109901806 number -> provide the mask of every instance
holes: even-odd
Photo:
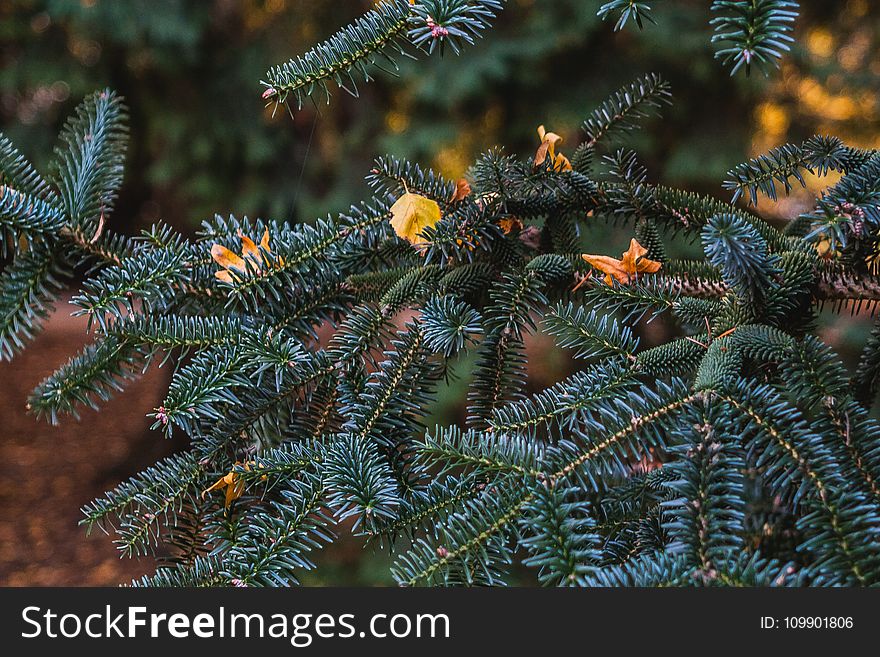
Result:
[[[854,626],[853,617],[823,616],[790,616],[783,618],[783,626],[787,629],[850,629]]]

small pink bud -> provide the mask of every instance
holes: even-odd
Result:
[[[277,94],[277,90],[272,87],[268,87],[262,94],[262,99],[266,100]]]

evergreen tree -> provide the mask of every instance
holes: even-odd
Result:
[[[160,224],[134,240],[111,234],[104,225],[121,183],[126,140],[125,109],[114,92],[103,90],[86,99],[64,128],[49,176],[42,177],[4,137],[0,142],[0,219],[7,266],[0,278],[0,354],[11,359],[35,333],[75,265],[91,268],[73,303],[87,319],[95,340],[34,390],[29,409],[54,422],[107,398],[152,364],[172,360],[176,366],[164,403],[152,413],[155,429],[189,436],[190,447],[146,470],[83,508],[86,526],[112,527],[124,554],[146,554],[160,544],[173,556],[138,585],[287,585],[313,565],[310,557],[345,527],[395,550],[394,575],[401,584],[501,584],[514,561],[535,568],[537,581],[550,585],[872,585],[880,581],[880,429],[870,414],[879,378],[878,335],[872,335],[854,376],[814,333],[818,309],[877,305],[880,284],[875,268],[880,233],[880,156],[827,136],[785,146],[730,170],[731,203],[652,183],[636,155],[614,141],[658,113],[672,100],[669,84],[650,73],[621,88],[583,120],[583,142],[565,151],[558,135],[540,126],[535,153],[520,158],[499,148],[485,152],[457,182],[394,156],[379,158],[367,178],[374,196],[339,216],[304,225],[216,216],[191,240]],[[504,4],[495,0],[391,0],[305,55],[268,72],[264,98],[293,107],[333,83],[349,90],[401,53],[456,51],[473,42]],[[754,58],[771,51],[795,2],[715,2],[748,20],[724,22],[724,38],[749,38]],[[580,371],[544,391],[527,395],[525,338],[543,329],[584,363]],[[817,199],[815,209],[777,230],[746,207],[802,181],[804,172],[843,175]],[[466,425],[423,427],[440,382],[462,372],[472,362]],[[620,259],[584,242],[589,228],[609,222],[625,227],[633,238]],[[641,348],[634,325],[663,313],[675,320],[680,334],[659,346]],[[667,257],[667,246],[682,241],[701,246],[703,257],[684,260]],[[633,19],[648,17],[646,3],[608,3]],[[321,340],[317,327],[333,324],[333,338]]]

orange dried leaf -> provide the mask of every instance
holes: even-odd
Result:
[[[572,171],[572,166],[568,158],[560,153],[558,153],[555,158],[553,167],[555,171]]]
[[[557,145],[561,144],[563,140],[561,136],[556,133],[546,130],[544,125],[540,125],[537,130],[539,138],[543,143],[547,143],[551,154],[555,156],[555,150]]]
[[[220,244],[213,245],[211,249],[212,257],[223,269],[214,273],[217,279],[231,284],[234,280],[232,273],[245,274],[248,270],[246,260],[251,262],[251,271],[259,272],[262,264],[281,266],[285,261],[280,257],[273,259],[268,256],[271,252],[269,245],[269,233],[267,228],[264,233],[259,246],[249,237],[239,232],[238,236],[242,243],[242,257]]]
[[[549,142],[544,141],[538,148],[535,157],[534,161],[534,165],[536,168],[542,165],[546,161],[548,154],[550,146]]]
[[[456,203],[468,197],[471,193],[471,188],[467,180],[463,178],[456,181],[456,188],[450,200],[450,203]]]
[[[211,249],[211,253],[212,257],[216,263],[225,269],[236,269],[240,271],[245,271],[245,263],[242,258],[227,248],[219,244],[214,244]]]
[[[523,224],[521,220],[515,217],[505,217],[498,220],[498,224],[504,233],[506,235],[523,230]]]
[[[612,283],[612,278],[617,280],[622,283],[629,283],[629,275],[623,267],[620,260],[608,256],[584,254],[582,257],[586,262],[606,275],[605,280],[610,286]]]
[[[242,242],[242,256],[245,258],[249,258],[257,264],[262,263],[262,256],[259,248],[253,240],[240,232],[239,231],[239,236]]]
[[[648,250],[637,242],[637,240],[632,239],[628,250],[623,253],[620,260],[607,256],[601,255],[583,254],[582,257],[586,262],[606,275],[604,281],[609,285],[613,285],[613,280],[617,280],[619,283],[626,284],[630,282],[632,278],[642,273],[656,273],[661,267],[661,263],[646,258]]]
[[[552,164],[552,168],[556,171],[571,171],[572,167],[568,158],[561,154],[556,152],[556,147],[564,141],[561,136],[553,132],[547,131],[544,125],[540,125],[537,130],[541,143],[536,153],[534,161],[534,167],[539,167],[545,163],[549,157]]]
[[[220,490],[225,488],[225,507],[229,507],[233,501],[240,497],[244,493],[245,483],[234,469],[219,479],[202,493],[203,499],[206,494],[215,490]]]

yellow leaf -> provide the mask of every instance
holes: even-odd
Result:
[[[661,267],[661,263],[646,258],[648,250],[637,242],[637,240],[632,239],[628,250],[623,253],[620,260],[607,256],[601,255],[583,254],[582,258],[590,265],[606,274],[605,279],[606,284],[612,285],[614,279],[623,284],[629,283],[631,279],[641,273],[656,273]]]
[[[563,140],[561,136],[556,133],[546,130],[544,125],[540,125],[537,130],[539,138],[542,143],[542,145],[546,143],[550,155],[555,157],[557,145],[561,144]]]
[[[546,161],[550,147],[550,143],[543,140],[536,153],[534,161],[534,165],[536,168],[542,165]]]
[[[397,235],[413,244],[418,243],[418,237],[425,228],[435,226],[441,218],[441,211],[439,205],[434,201],[418,194],[407,192],[400,197],[392,206],[390,210],[392,215],[391,224]]]

